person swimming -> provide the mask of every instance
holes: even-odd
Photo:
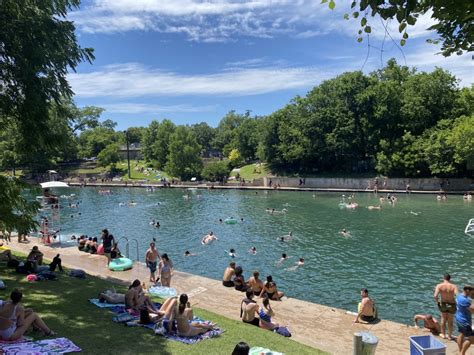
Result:
[[[288,234],[277,238],[277,240],[278,240],[282,242],[284,242],[289,241],[293,239],[293,235],[291,230]]]
[[[287,260],[288,260],[287,254],[286,253],[282,253],[281,257],[278,262],[278,264],[280,264]]]
[[[367,207],[369,210],[381,210],[382,208],[382,206],[381,205],[373,206],[371,205]]]
[[[298,266],[302,266],[306,263],[305,262],[304,258],[299,258],[298,262],[295,264]]]
[[[210,243],[215,240],[218,240],[218,238],[214,235],[212,231],[210,231],[210,233],[203,237],[201,241],[202,244],[205,245]]]
[[[186,250],[184,254],[185,257],[194,256],[198,255],[197,254],[189,252],[191,251]]]
[[[353,236],[344,228],[340,233],[343,237],[349,238]]]
[[[257,254],[257,250],[255,246],[254,246],[250,248],[248,252],[253,255]]]
[[[233,258],[237,257],[236,256],[236,253],[234,248],[231,248],[228,253],[229,256]]]

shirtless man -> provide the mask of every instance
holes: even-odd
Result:
[[[155,274],[159,257],[159,253],[157,249],[155,247],[155,243],[151,241],[150,246],[150,247],[147,251],[145,256],[146,264],[150,271],[150,282],[155,283],[160,279],[156,279]]]
[[[218,240],[218,238],[214,235],[212,231],[210,233],[202,238],[201,242],[203,245],[207,245],[208,244],[214,240]]]
[[[243,299],[241,303],[241,312],[240,316],[243,322],[249,324],[255,325],[255,326],[259,327],[259,319],[254,315],[258,314],[259,308],[258,304],[253,300],[254,295],[253,290],[249,289],[246,292],[246,298]]]
[[[454,315],[456,312],[456,302],[455,298],[458,293],[458,290],[456,286],[449,281],[451,277],[447,272],[444,276],[444,280],[436,286],[434,293],[434,298],[436,302],[441,313],[441,337],[446,339],[446,322],[448,325],[448,338],[452,340],[453,324]]]
[[[235,269],[236,265],[235,262],[230,262],[228,267],[225,269],[223,277],[223,283],[222,281],[223,286],[228,287],[234,287],[234,283],[232,280],[232,279],[235,275]]]
[[[259,296],[264,286],[263,282],[259,279],[259,273],[258,271],[254,271],[253,274],[254,275],[247,280],[247,284],[248,284],[250,289],[254,292],[254,295]]]
[[[434,335],[439,335],[441,329],[440,325],[436,319],[430,314],[422,315],[418,314],[420,315],[415,315],[414,318],[415,327],[418,327],[418,321],[423,321],[424,323],[424,328],[428,330]]]
[[[354,323],[359,323],[359,319],[367,323],[375,321],[376,317],[375,316],[375,312],[374,301],[370,298],[368,294],[368,290],[366,288],[362,288],[364,289],[361,289],[361,301],[358,306],[358,313]]]

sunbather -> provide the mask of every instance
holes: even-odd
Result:
[[[188,337],[192,337],[197,335],[202,334],[213,328],[213,324],[205,324],[189,323],[193,318],[193,311],[188,300],[188,296],[185,294],[181,294],[179,300],[179,304],[177,308],[175,308],[174,316],[177,322],[177,331],[178,335]]]
[[[23,306],[20,302],[22,298],[22,293],[16,289],[12,291],[10,298],[12,301],[4,302],[0,305],[0,338],[3,340],[16,340],[23,336],[28,329],[32,326],[42,331],[46,335],[56,335],[44,322],[37,314],[31,311],[26,312]]]
[[[270,302],[268,298],[263,299],[263,307],[259,309],[260,324],[260,328],[271,330],[275,330],[274,329],[279,327],[279,324],[273,323],[272,324],[271,317],[275,315],[271,307]]]
[[[99,301],[102,302],[106,302],[110,304],[124,304],[125,302],[125,294],[117,293],[111,290],[107,290],[99,294]]]
[[[142,306],[147,306],[146,307],[150,313],[158,314],[158,310],[148,297],[144,293],[139,280],[134,280],[134,282],[130,285],[128,290],[125,295],[125,304],[127,309],[132,311],[139,312]]]

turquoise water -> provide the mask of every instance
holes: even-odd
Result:
[[[263,278],[271,273],[280,290],[292,297],[355,311],[361,287],[367,287],[378,305],[380,317],[409,324],[415,312],[437,312],[432,296],[434,286],[446,271],[451,273],[453,281],[460,286],[466,283],[474,283],[474,240],[463,233],[467,221],[474,216],[474,202],[464,202],[461,196],[450,196],[446,202],[437,202],[434,196],[400,195],[396,206],[385,203],[382,210],[368,210],[366,206],[379,204],[378,199],[372,194],[359,194],[354,197],[361,207],[355,210],[339,209],[340,194],[318,193],[314,199],[312,192],[254,191],[237,191],[160,189],[150,193],[141,188],[115,188],[110,196],[99,195],[96,188],[71,188],[57,193],[75,193],[80,206],[76,209],[67,207],[69,200],[62,200],[62,222],[63,234],[99,236],[101,229],[106,228],[117,237],[136,238],[139,242],[141,261],[150,240],[156,238],[159,252],[168,252],[177,270],[219,279],[230,259],[224,251],[234,247],[237,254],[236,263],[243,266],[245,277],[250,277],[252,270],[259,270]],[[206,246],[200,244],[201,237],[212,230],[220,239]],[[217,221],[229,217],[244,218],[244,222],[233,225],[222,224]],[[276,238],[293,231],[294,239],[283,244]],[[269,214],[265,208],[288,209],[288,214]],[[293,271],[292,267],[300,256],[305,258],[305,265]],[[343,227],[350,231],[352,238],[344,238],[338,233]],[[162,228],[156,229],[148,224],[153,217],[160,222]],[[291,258],[281,265],[276,264],[283,252]],[[127,203],[132,200],[138,203],[135,207],[119,206],[120,201]],[[246,251],[253,246],[257,247],[258,254],[252,256]],[[183,257],[184,250],[189,250],[198,256]],[[182,197],[187,192],[192,197],[187,200]]]

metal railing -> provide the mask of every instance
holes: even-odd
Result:
[[[139,261],[139,249],[138,240],[134,238],[132,239],[128,239],[128,238],[124,236],[120,238],[119,238],[116,243],[118,244],[121,240],[125,240],[125,254],[127,258],[130,258],[130,244],[131,242],[135,242],[136,250],[136,261]]]

